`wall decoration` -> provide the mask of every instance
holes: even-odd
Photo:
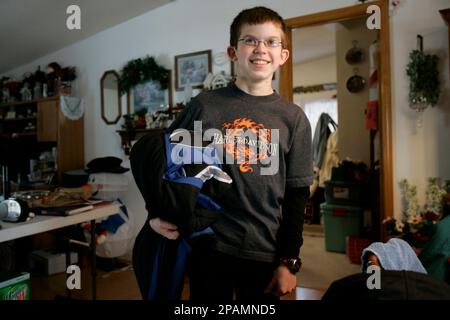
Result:
[[[128,99],[128,105],[129,113],[134,113],[139,112],[139,110],[145,109],[147,113],[156,114],[156,112],[166,109],[172,105],[172,92],[170,86],[165,89],[161,89],[161,85],[158,81],[152,80],[138,84],[129,90]]]
[[[212,72],[211,61],[211,50],[206,50],[192,53],[175,56],[175,87],[177,91],[183,90],[187,83],[194,88],[203,88],[203,83],[209,73]]]
[[[120,72],[119,82],[121,95],[128,93],[128,91],[137,85],[141,83],[152,81],[159,83],[161,91],[170,87],[170,70],[167,69],[157,64],[154,58],[146,55],[146,57],[133,60],[130,61],[124,66]]]
[[[293,88],[293,93],[296,94],[300,94],[317,92],[326,91],[337,90],[337,83],[326,83],[322,84],[313,85],[305,86],[298,86]]]
[[[364,78],[359,75],[358,74],[358,68],[354,68],[354,75],[349,78],[348,79],[346,83],[347,90],[352,93],[357,93],[363,90],[366,82]]]
[[[363,50],[359,47],[358,48],[358,43],[357,39],[352,41],[353,47],[348,50],[346,54],[345,58],[348,64],[352,64],[351,65],[360,63],[362,62],[364,58],[364,54]]]

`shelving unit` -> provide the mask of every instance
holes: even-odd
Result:
[[[84,121],[83,117],[77,120],[70,120],[61,112],[59,96],[55,96],[36,100],[5,103],[0,104],[0,131],[1,161],[8,164],[11,180],[15,181],[20,173],[22,180],[29,172],[29,161],[38,157],[40,152],[49,151],[56,147],[56,183],[63,184],[63,173],[70,170],[84,168]]]

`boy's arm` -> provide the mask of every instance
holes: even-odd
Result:
[[[304,215],[304,209],[306,201],[309,195],[309,187],[299,187],[297,188],[286,188],[285,196],[282,208],[282,221],[279,229],[277,245],[277,256],[280,260],[280,264],[275,271],[272,279],[265,291],[279,297],[293,291],[296,287],[297,279],[294,273],[299,270],[294,271],[284,263],[285,259],[296,259],[299,253],[303,240],[302,235]]]
[[[296,188],[286,188],[284,200],[282,207],[282,219],[278,235],[278,243],[277,254],[279,258],[294,258],[298,256],[300,251],[300,248],[303,242],[302,234],[304,218],[304,210],[307,198],[309,197],[309,187],[300,187]]]

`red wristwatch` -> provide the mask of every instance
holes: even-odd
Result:
[[[300,258],[298,257],[294,258],[280,258],[280,262],[279,260],[280,265],[283,265],[287,267],[291,273],[295,275],[301,268],[302,263]]]

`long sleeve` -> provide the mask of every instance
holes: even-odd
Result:
[[[282,207],[282,221],[278,233],[278,244],[277,253],[278,257],[297,257],[303,242],[302,231],[303,233],[304,211],[306,201],[309,196],[309,187],[301,187],[297,188],[287,188],[285,194],[284,201]]]

